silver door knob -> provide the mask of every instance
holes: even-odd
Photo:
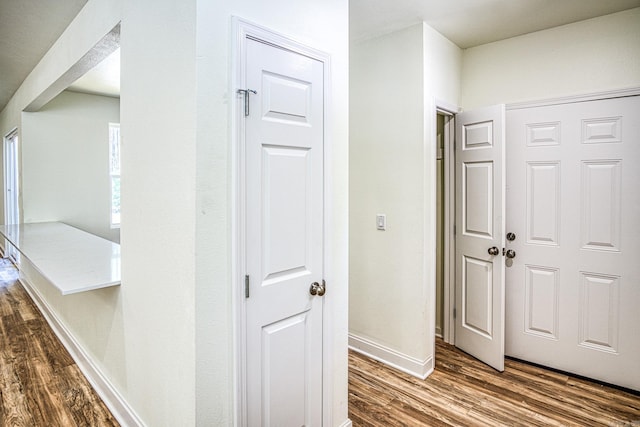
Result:
[[[323,282],[323,284],[319,284],[318,282],[313,282],[310,287],[309,291],[311,295],[316,296],[322,296],[326,293],[326,289]]]
[[[499,249],[495,246],[488,249],[488,253],[491,255],[498,255],[499,253]]]
[[[514,250],[510,249],[506,251],[506,257],[511,259],[516,257],[516,252]]]

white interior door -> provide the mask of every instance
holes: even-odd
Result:
[[[4,153],[4,178],[5,192],[4,196],[5,212],[5,224],[19,224],[19,190],[18,185],[19,181],[18,176],[18,134],[15,130],[4,138],[3,155]],[[18,253],[16,249],[7,241],[5,241],[5,255],[17,261]]]
[[[319,426],[322,422],[323,245],[323,82],[324,64],[312,58],[251,39],[246,39],[246,89],[250,89],[246,121],[246,273],[249,277],[249,296],[246,300],[247,426]]]
[[[637,258],[640,253],[640,121],[640,96],[624,98],[513,110],[507,113],[507,174],[509,179],[507,219],[508,231],[515,233],[517,239],[506,244],[518,254],[507,271],[507,355],[630,388],[640,390],[640,263]]]
[[[456,300],[455,345],[461,349],[500,371],[504,370],[504,263],[502,251],[504,245],[504,106],[500,105],[462,113],[456,116]]]

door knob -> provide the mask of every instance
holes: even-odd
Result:
[[[514,250],[510,249],[506,251],[506,257],[510,259],[515,258],[516,254],[516,252]]]
[[[311,295],[316,296],[322,296],[325,294],[326,290],[324,283],[324,281],[322,285],[317,282],[313,282],[310,287],[309,291]]]
[[[499,249],[495,246],[488,249],[488,253],[491,255],[498,255],[499,253]]]
[[[511,232],[510,232],[506,234],[506,239],[509,241],[513,241],[517,238],[516,237],[515,233]]]

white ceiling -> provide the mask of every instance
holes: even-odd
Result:
[[[90,70],[68,87],[68,90],[80,92],[115,97],[120,97],[120,50],[119,48]]]
[[[23,81],[86,3],[86,0],[0,0],[0,111],[4,108],[6,104]]]
[[[350,0],[350,25],[351,39],[356,41],[394,31],[423,21],[463,49],[482,44],[640,6],[640,0]],[[4,107],[15,91],[88,0],[0,0],[0,111]],[[115,77],[112,71],[119,68],[119,52],[92,70],[91,75],[79,80],[72,90],[118,96],[119,90],[119,76]]]
[[[461,48],[466,48],[587,19],[640,6],[640,0],[350,0],[350,29],[352,41],[357,41],[401,29],[423,21],[442,34]]]

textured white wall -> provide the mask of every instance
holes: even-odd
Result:
[[[426,355],[427,337],[424,326],[427,308],[424,289],[424,199],[423,176],[424,139],[423,26],[419,24],[400,31],[355,44],[351,47],[350,80],[350,139],[350,333],[370,340],[415,358],[423,359]],[[387,231],[376,230],[376,214],[387,214]]]
[[[137,0],[124,2],[121,38],[121,189],[122,219],[121,230],[123,315],[126,328],[125,338],[129,401],[148,426],[195,425],[195,286],[195,199],[196,93],[196,1]]]
[[[468,49],[463,52],[462,105],[466,109],[502,103],[507,103],[613,90],[640,86],[640,7],[625,11]]]
[[[111,191],[109,173],[109,135],[108,122],[120,123],[119,99],[101,96],[83,94],[65,91],[35,113],[24,113],[22,117],[23,127],[21,145],[22,193],[24,222],[60,221],[113,241],[119,242],[119,229],[110,228]]]
[[[386,347],[405,356],[426,363],[433,357],[436,237],[436,99],[450,105],[458,105],[461,50],[424,23],[397,32],[356,43],[351,48],[350,213],[350,333]],[[376,231],[375,216],[379,212],[387,215],[387,231]]]

